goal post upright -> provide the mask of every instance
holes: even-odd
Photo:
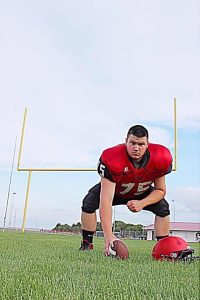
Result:
[[[36,171],[41,172],[41,171],[48,172],[59,172],[66,171],[64,172],[71,171],[95,171],[98,169],[94,168],[21,168],[20,166],[24,141],[24,137],[26,124],[27,112],[27,108],[25,108],[24,113],[22,129],[21,134],[19,151],[18,156],[17,170],[19,171],[23,171],[28,172],[28,180],[27,185],[25,202],[24,207],[23,218],[23,222],[21,230],[21,234],[25,232],[25,228],[27,212],[28,204],[30,189],[31,178],[32,172]]]
[[[22,153],[22,150],[24,142],[24,136],[26,124],[27,112],[27,108],[25,108],[23,120],[22,130],[21,133],[20,146],[19,150],[18,159],[17,170],[20,171],[48,171],[46,172],[53,171],[59,171],[57,172],[66,171],[95,171],[98,169],[94,168],[31,168],[33,167],[25,168],[21,168],[20,165]]]
[[[29,197],[30,185],[31,180],[32,170],[29,170],[28,181],[27,185],[26,196],[24,208],[23,218],[23,222],[22,226],[21,233],[24,233],[25,231],[25,227],[27,214],[28,202]]]
[[[32,172],[71,172],[69,171],[76,172],[89,171],[89,172],[93,171],[97,171],[97,169],[95,168],[31,168],[22,168],[20,167],[22,152],[22,150],[24,142],[24,136],[26,123],[27,113],[27,108],[25,108],[22,127],[20,143],[18,158],[17,170],[20,171],[28,172],[28,178],[24,208],[23,217],[23,222],[22,226],[21,233],[25,233],[25,228],[27,212],[28,204],[30,189],[31,178]],[[174,126],[174,147],[173,164],[172,171],[176,171],[177,169],[177,162],[176,164],[177,158],[177,130],[176,109],[176,98],[174,98],[173,112]]]
[[[23,120],[22,130],[21,134],[20,145],[19,151],[18,158],[17,170],[20,171],[21,171],[20,168],[21,157],[22,151],[23,146],[24,136],[26,121],[27,112],[27,108],[25,108]]]

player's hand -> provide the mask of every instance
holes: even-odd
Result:
[[[138,212],[142,210],[144,206],[142,200],[131,200],[127,202],[127,206],[130,211],[134,212]]]
[[[104,244],[105,242],[104,250],[104,254],[105,256],[109,256],[110,255],[109,248],[111,244],[112,246],[113,241],[119,239],[113,234],[112,234],[108,236],[104,236]]]

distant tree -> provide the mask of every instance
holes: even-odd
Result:
[[[115,231],[119,231],[118,232],[125,230],[126,225],[127,224],[122,221],[115,221]]]
[[[53,230],[62,231],[69,231],[71,227],[70,225],[66,224],[62,224],[58,223],[53,229]]]
[[[117,221],[116,219],[115,224],[115,231],[121,232],[122,231],[135,231],[142,232],[143,226],[142,224],[136,224],[138,225],[122,222],[124,221]]]
[[[81,229],[81,223],[79,222],[75,224],[73,223],[70,229],[71,230],[76,231],[80,231]]]
[[[141,224],[134,224],[126,223],[122,221],[117,221],[116,219],[115,224],[115,231],[119,232],[128,231],[133,231],[142,232],[143,230],[143,225]],[[79,222],[75,223],[77,224],[73,223],[70,227],[70,225],[66,224],[57,223],[53,230],[62,231],[80,231],[81,229],[81,223]],[[97,225],[96,230],[98,231],[102,231],[102,227],[100,222],[97,222]]]

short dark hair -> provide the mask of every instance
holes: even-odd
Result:
[[[148,131],[144,126],[140,125],[136,125],[132,126],[128,131],[127,136],[127,139],[130,134],[131,136],[131,134],[140,138],[140,137],[144,137],[146,136],[148,140],[149,136]]]

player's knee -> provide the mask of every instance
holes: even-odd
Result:
[[[156,216],[163,217],[169,216],[170,214],[169,206],[168,202],[164,199],[162,199],[160,203],[160,205],[156,213]]]
[[[82,211],[83,212],[91,214],[95,212],[97,210],[95,208],[90,206],[84,205],[81,207]]]
[[[84,198],[82,202],[82,212],[88,213],[91,214],[95,212],[99,207],[100,197],[100,184],[98,184],[96,185],[90,189],[88,193]]]
[[[88,213],[91,214],[95,212],[98,208],[99,207],[98,202],[92,201],[91,201],[90,197],[86,197],[83,199],[82,206],[82,212]]]
[[[160,212],[156,214],[156,216],[163,217],[169,216],[170,215],[170,211],[169,210],[167,211],[160,211]]]

